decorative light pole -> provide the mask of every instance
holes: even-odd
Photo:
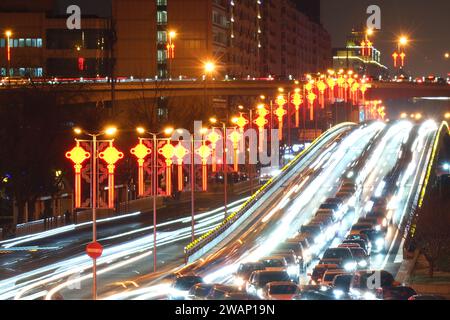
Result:
[[[156,272],[157,270],[157,234],[156,230],[157,214],[156,200],[158,193],[158,181],[157,177],[158,173],[158,163],[157,158],[158,150],[158,136],[163,133],[167,136],[171,136],[174,130],[173,128],[166,128],[163,132],[159,133],[155,133],[147,132],[144,128],[140,127],[136,129],[139,135],[147,134],[151,136],[151,139],[146,139],[142,138],[142,141],[151,141],[153,144],[153,148],[152,152],[153,156],[152,175],[152,188],[153,216],[153,271]]]
[[[8,30],[5,33],[6,37],[6,41],[7,59],[7,73],[6,75],[9,79],[11,76],[10,72],[11,66],[11,50],[10,39],[12,35],[12,31]]]
[[[109,136],[113,136],[117,133],[117,128],[111,127],[101,132],[96,134],[92,134],[84,131],[78,128],[74,129],[75,134],[79,135],[84,134],[91,137],[91,140],[77,140],[77,146],[79,142],[88,142],[92,144],[92,150],[91,173],[91,198],[92,220],[92,244],[97,244],[97,221],[96,217],[97,209],[97,165],[98,158],[97,143],[100,142],[107,142],[112,144],[112,140],[103,141],[99,141],[98,137],[105,135]],[[96,258],[93,258],[93,300],[97,300],[97,267]],[[66,153],[66,156],[75,156],[71,153],[70,155]],[[83,152],[79,149],[74,152]],[[87,154],[83,155],[87,157]],[[80,156],[78,160],[81,160]],[[80,206],[81,208],[81,201]]]

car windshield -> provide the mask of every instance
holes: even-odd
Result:
[[[263,264],[243,264],[239,266],[238,273],[250,273],[254,271],[262,270],[266,269],[265,268]]]
[[[328,282],[332,282],[337,275],[336,273],[328,273],[330,274],[326,274],[325,273],[324,278],[323,280]]]
[[[301,232],[308,233],[319,233],[321,231],[320,226],[316,225],[309,225],[307,226],[302,226],[301,228]]]
[[[297,292],[297,287],[294,285],[275,285],[270,287],[269,292],[270,294],[275,295],[292,294],[296,294]]]
[[[262,261],[265,267],[268,268],[280,268],[285,266],[283,260],[279,259],[267,259]]]
[[[350,248],[352,255],[356,258],[365,258],[366,256],[365,250],[361,248]]]
[[[201,283],[203,282],[202,278],[198,277],[185,277],[176,280],[174,287],[175,288],[179,290],[188,290],[194,286],[196,284]]]
[[[283,282],[290,281],[290,279],[289,275],[285,272],[264,272],[266,273],[261,273],[260,276],[259,280],[261,285],[264,285],[271,282]]]
[[[353,230],[360,230],[371,229],[372,227],[372,225],[370,224],[357,224],[359,225],[354,225],[352,229]]]
[[[328,249],[325,253],[323,257],[323,259],[343,259],[352,258],[351,252],[349,249],[345,248],[337,248],[333,249]]]

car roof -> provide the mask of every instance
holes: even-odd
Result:
[[[275,282],[271,282],[265,285],[269,287],[274,286],[281,286],[286,285],[299,287],[294,283],[292,282],[285,282],[287,281],[281,282],[282,281],[279,281]]]

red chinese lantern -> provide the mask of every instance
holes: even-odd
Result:
[[[237,130],[233,130],[233,132],[229,135],[229,139],[231,140],[233,144],[234,154],[234,171],[237,172],[239,171],[238,164],[239,143],[241,140],[241,132],[240,134]]]
[[[135,156],[136,156],[138,163],[138,194],[139,196],[143,196],[145,192],[144,187],[144,163],[147,156],[150,155],[152,151],[144,144],[142,139],[139,139],[139,144],[131,150],[131,154]]]
[[[222,136],[218,134],[215,130],[212,130],[211,133],[208,134],[206,138],[207,141],[211,142],[212,154],[212,172],[215,173],[217,172],[217,163],[216,154],[217,144],[222,138]]]
[[[287,113],[287,112],[284,108],[284,106],[287,102],[283,95],[280,95],[277,99],[277,103],[278,107],[274,112],[278,119],[279,124],[278,133],[280,142],[281,141],[283,137],[283,121],[284,117]]]
[[[296,111],[295,115],[295,119],[296,127],[298,128],[300,125],[300,107],[303,102],[303,98],[301,94],[300,93],[300,89],[296,89],[295,92],[292,97],[292,103],[295,107],[295,111]]]
[[[317,88],[319,92],[319,103],[322,109],[326,108],[325,107],[325,91],[327,87],[326,83],[322,80],[319,80],[317,83]]]
[[[202,161],[202,190],[206,192],[207,191],[208,183],[208,176],[207,167],[208,159],[212,154],[212,149],[206,145],[204,141],[203,144],[200,148],[196,150],[196,153],[201,157]]]
[[[310,112],[310,120],[313,121],[314,119],[314,103],[318,96],[311,91],[307,94],[307,99],[309,104]]]
[[[333,77],[328,77],[327,82],[329,95],[329,99],[331,103],[334,103],[334,97],[335,99],[334,92],[336,84],[336,79]]]
[[[123,153],[119,151],[113,146],[113,142],[110,142],[109,147],[104,150],[104,151],[99,153],[99,158],[103,160],[107,164],[108,172],[108,207],[112,210],[114,207],[114,195],[115,187],[114,178],[115,164],[121,159],[123,159],[124,155]]]
[[[183,175],[183,161],[185,157],[185,156],[189,154],[189,151],[183,146],[181,142],[179,142],[177,146],[176,146],[174,150],[174,154],[177,159],[178,170],[178,191],[183,191],[184,182]]]
[[[70,151],[66,153],[66,158],[71,160],[74,164],[75,173],[75,177],[74,204],[75,208],[81,208],[81,175],[82,165],[86,160],[90,158],[91,154],[80,146],[80,142],[76,140],[76,146]]]
[[[161,148],[157,151],[165,158],[166,166],[166,195],[169,196],[172,194],[172,168],[173,160],[172,160],[175,155],[175,148],[169,141],[168,143],[164,145],[165,146]]]

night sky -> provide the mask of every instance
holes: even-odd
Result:
[[[353,26],[365,25],[368,16],[365,11],[369,5],[379,5],[381,9],[382,29],[374,38],[375,47],[381,50],[383,63],[392,69],[393,63],[391,56],[396,47],[396,40],[400,34],[408,35],[412,41],[407,49],[407,70],[416,76],[428,75],[430,74],[445,75],[450,72],[450,60],[444,60],[444,53],[450,50],[450,0],[338,0],[322,0],[322,20],[327,30],[331,33],[334,47],[343,47],[347,36]]]
[[[450,60],[444,60],[444,53],[450,50],[450,0],[322,0],[322,20],[326,28],[331,34],[333,42],[333,47],[344,47],[346,36],[351,32],[352,28],[361,25],[365,25],[367,18],[366,10],[369,5],[375,4],[381,6],[382,28],[374,38],[375,46],[381,50],[383,63],[392,69],[393,65],[391,55],[396,47],[396,39],[402,34],[408,35],[411,40],[407,50],[407,71],[416,76],[434,74],[443,76],[450,72]],[[79,4],[84,14],[108,15],[108,4],[111,0],[59,0],[62,8],[70,4]]]

